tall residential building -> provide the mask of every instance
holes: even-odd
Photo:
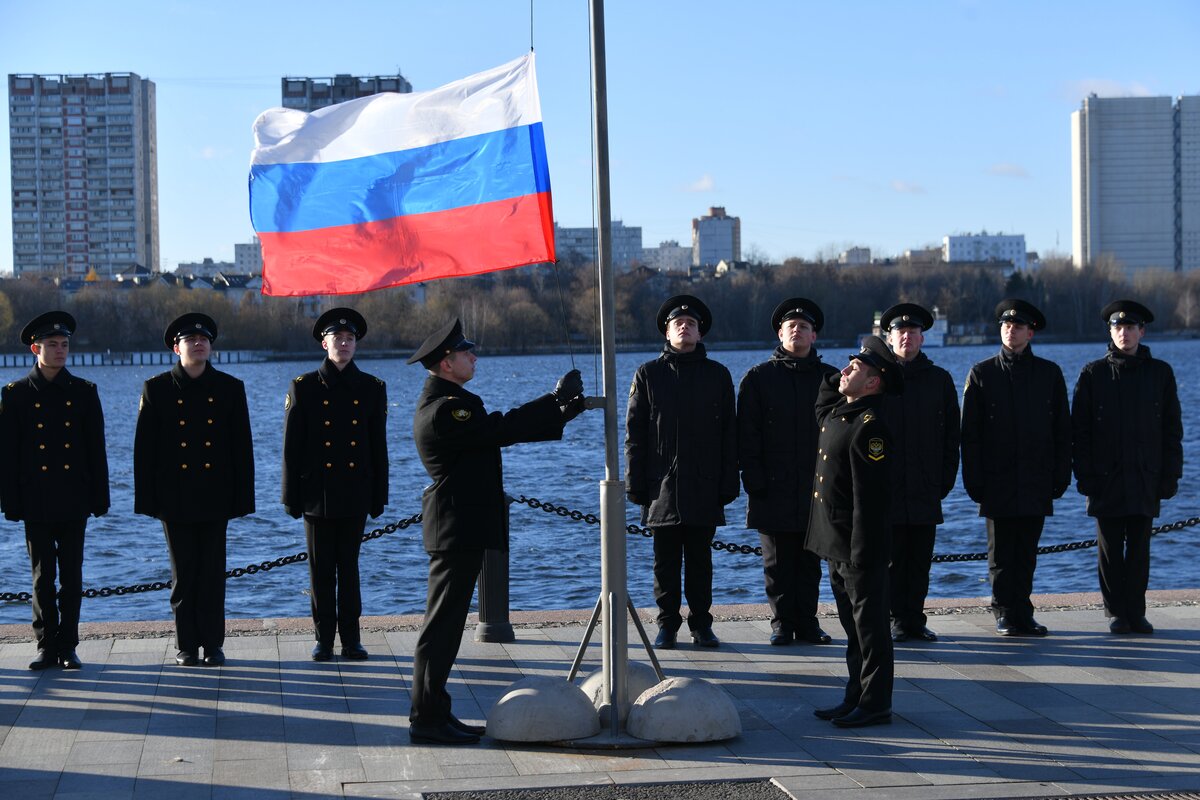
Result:
[[[580,228],[561,227],[555,222],[554,231],[556,255],[560,261],[578,260],[582,263],[596,262],[597,229],[592,227]],[[611,239],[611,258],[614,269],[626,270],[641,262],[643,253],[642,240],[642,228],[638,226],[625,226],[621,220],[612,220],[610,229]]]
[[[287,108],[309,112],[332,105],[384,92],[412,93],[412,85],[402,75],[358,77],[345,74],[339,74],[331,78],[287,77],[281,78],[282,105]]]
[[[1200,268],[1200,96],[1129,98],[1100,98],[1092,94],[1071,117],[1072,154],[1073,259],[1077,267],[1110,256],[1128,272],[1157,267],[1178,271]]]
[[[92,268],[100,276],[112,276],[136,264],[158,271],[159,257],[155,83],[130,72],[78,75],[8,75],[14,274],[42,273],[82,278]]]
[[[714,266],[723,260],[732,262],[741,260],[740,243],[740,218],[727,216],[724,207],[710,207],[709,214],[692,220],[692,266]]]
[[[692,248],[680,245],[677,240],[668,240],[662,242],[655,248],[644,247],[642,251],[642,261],[644,265],[665,272],[687,272],[692,263]]]
[[[1016,235],[992,234],[983,231],[977,235],[970,233],[943,237],[941,260],[945,262],[972,262],[977,263],[1007,261],[1012,263],[1015,269],[1024,271],[1027,267],[1027,255],[1025,238],[1023,234]]]
[[[857,265],[855,266],[867,265],[871,263],[871,251],[869,247],[852,247],[847,250],[840,253],[838,257],[838,263],[844,265]]]
[[[250,243],[236,243],[234,246],[236,271],[243,274],[257,275],[262,273],[263,260],[261,243],[256,235]]]

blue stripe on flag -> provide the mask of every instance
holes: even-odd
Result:
[[[442,211],[549,191],[549,175],[541,122],[402,151],[334,162],[257,165],[251,167],[250,190],[251,220],[257,232],[293,232],[385,220],[408,215]]]

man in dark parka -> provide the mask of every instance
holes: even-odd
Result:
[[[765,589],[772,612],[770,644],[787,645],[795,640],[818,644],[828,643],[831,639],[820,627],[816,616],[821,580],[821,559],[804,548],[815,465],[818,432],[814,405],[822,379],[838,370],[822,362],[814,343],[823,323],[823,314],[816,302],[795,296],[777,305],[770,320],[780,343],[768,360],[749,369],[739,385],[737,403],[739,468],[748,498],[747,526],[760,532]]]
[[[890,479],[891,437],[881,413],[883,393],[898,394],[904,391],[904,376],[892,353],[878,336],[868,336],[842,373],[825,378],[815,404],[820,433],[806,548],[827,560],[831,587],[847,640],[848,681],[841,704],[813,711],[814,715],[844,728],[890,723],[894,672],[894,652],[888,624],[887,572],[890,552]]]
[[[29,375],[4,387],[0,407],[0,500],[5,519],[24,522],[26,543],[32,570],[32,622],[38,653],[28,667],[36,671],[57,665],[69,670],[82,667],[76,651],[82,594],[82,570],[86,522],[89,515],[102,516],[109,509],[109,485],[102,409],[95,384],[72,375],[65,366],[76,321],[64,311],[51,311],[38,316],[23,328],[19,339],[37,356]]]
[[[562,377],[553,391],[506,413],[487,411],[481,398],[463,387],[475,376],[474,343],[464,337],[457,318],[429,336],[407,363],[421,363],[429,374],[417,403],[413,424],[414,439],[420,458],[433,482],[423,490],[423,542],[430,559],[426,614],[414,655],[409,737],[416,744],[470,744],[478,741],[485,728],[461,722],[451,713],[451,698],[445,688],[455,660],[485,549],[508,549],[508,535],[501,448],[523,442],[561,440],[564,425],[583,410],[583,382],[577,369]]]
[[[969,496],[980,505],[980,515],[986,518],[993,611],[998,635],[1046,636],[1047,630],[1034,619],[1031,600],[1038,545],[1046,516],[1053,514],[1053,501],[1063,495],[1071,479],[1071,421],[1064,379],[1059,365],[1033,355],[1031,344],[1035,332],[1045,327],[1045,316],[1035,307],[1020,299],[1003,299],[994,311],[1000,325],[1001,351],[994,357],[975,364],[970,371],[963,393],[961,444],[963,484]]]
[[[631,502],[642,507],[641,522],[653,530],[655,597],[659,609],[656,648],[673,649],[682,620],[680,612],[682,595],[686,594],[689,610],[688,624],[694,643],[705,648],[720,646],[712,630],[712,543],[716,526],[725,524],[724,507],[738,495],[735,401],[731,376],[724,365],[708,359],[701,339],[711,327],[711,312],[700,300],[687,294],[669,298],[658,310],[657,325],[666,338],[661,356],[638,367],[630,387],[625,438],[627,495]],[[680,569],[686,572],[681,588]]]
[[[936,641],[937,636],[926,624],[925,606],[937,525],[943,522],[941,502],[955,486],[959,462],[959,405],[953,377],[921,351],[925,333],[934,323],[934,316],[926,309],[914,303],[901,303],[888,308],[880,317],[881,328],[905,375],[905,393],[885,398],[882,411],[892,437],[892,546],[889,580],[892,641]]]
[[[1096,518],[1098,534],[1098,570],[1100,587],[1112,634],[1153,634],[1154,627],[1145,617],[1145,595],[1149,579],[1151,525],[1160,510],[1160,501],[1175,496],[1183,467],[1181,408],[1173,370],[1168,363],[1152,357],[1149,348],[1141,343],[1146,324],[1155,319],[1148,308],[1132,300],[1118,300],[1106,306],[1100,314],[1109,327],[1111,341],[1105,357],[1084,365],[1076,385],[1072,409],[1074,471],[1080,493],[1087,497],[1087,514]]]
[[[382,514],[388,498],[388,456],[386,440],[387,398],[385,382],[360,370],[354,360],[357,344],[367,331],[366,319],[352,308],[333,308],[321,315],[314,325],[313,336],[328,354],[317,370],[294,378],[285,400],[282,483],[282,501],[289,516],[304,519],[311,587],[311,605],[316,643],[311,655],[314,661],[327,661],[332,657],[334,633],[340,638],[342,658],[365,661],[369,656],[360,639],[361,597],[359,583],[359,555],[367,514],[376,519]]]
[[[203,664],[216,667],[224,664],[226,536],[228,521],[255,512],[253,440],[243,382],[214,368],[209,362],[217,332],[216,322],[206,314],[193,312],[178,317],[167,326],[163,341],[181,358],[172,369],[144,381],[134,439],[135,512],[160,519],[168,546],[172,575],[171,605],[175,619],[178,666],[201,664],[199,650],[204,648]]]

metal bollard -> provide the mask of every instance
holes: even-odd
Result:
[[[506,643],[515,641],[515,633],[509,619],[509,554],[507,550],[486,549],[484,554],[478,589],[479,619],[475,633],[475,641],[484,642]],[[506,496],[508,501],[505,506],[505,528],[508,528],[509,508],[514,499]]]

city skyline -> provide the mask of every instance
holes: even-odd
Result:
[[[1184,2],[1154,2],[1132,14],[1122,3],[1054,4],[947,1],[912,8],[883,3],[850,4],[759,3],[730,14],[728,4],[667,2],[644,6],[609,1],[606,12],[613,217],[641,227],[647,247],[664,240],[689,241],[691,220],[717,205],[742,219],[742,257],[812,257],[862,245],[881,255],[939,243],[944,235],[979,230],[1024,234],[1030,250],[1068,255],[1071,248],[1070,115],[1086,96],[1173,96],[1200,93],[1200,58],[1192,42],[1200,28],[1200,8]],[[157,83],[161,269],[206,257],[230,261],[234,244],[251,239],[246,193],[251,123],[260,112],[280,104],[280,79],[288,75],[402,75],[420,92],[512,59],[530,46],[530,3],[526,0],[408,5],[363,2],[335,17],[339,25],[317,25],[325,5],[299,2],[286,14],[230,4],[130,2],[117,17],[72,0],[63,9],[77,24],[63,26],[27,4],[10,4],[0,39],[0,66],[4,73],[63,74],[132,71]],[[587,3],[533,2],[533,27],[557,222],[567,228],[593,225]],[[0,169],[0,273],[12,270],[10,173]],[[3,124],[0,145],[8,151],[8,124]]]

